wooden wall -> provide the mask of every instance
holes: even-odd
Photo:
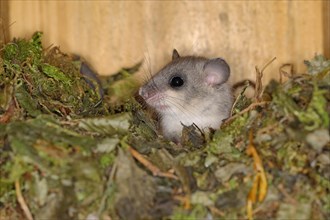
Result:
[[[268,68],[265,74],[265,80],[277,77],[278,68],[285,63],[292,63],[299,72],[305,71],[303,60],[312,58],[315,53],[328,53],[329,45],[329,33],[327,29],[329,22],[329,11],[323,8],[330,5],[324,1],[95,1],[7,1],[8,13],[9,34],[10,38],[17,37],[30,37],[33,32],[40,30],[44,32],[44,46],[59,45],[64,52],[79,54],[87,59],[100,74],[110,74],[124,66],[131,66],[141,60],[146,60],[143,70],[147,75],[150,69],[153,73],[170,59],[172,49],[177,48],[182,55],[194,54],[212,57],[220,56],[226,59],[232,68],[232,80],[237,81],[244,78],[254,79],[255,65],[262,66],[273,57],[277,57],[276,61]]]
[[[0,45],[1,45],[6,42],[9,41],[9,30],[8,26],[9,26],[8,16],[9,6],[8,2],[4,1],[0,1]]]

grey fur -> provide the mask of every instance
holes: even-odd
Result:
[[[150,106],[154,108],[160,117],[160,124],[164,137],[175,141],[179,141],[181,135],[182,123],[188,126],[194,123],[202,129],[208,127],[219,128],[223,120],[229,117],[231,108],[233,103],[233,97],[230,85],[227,82],[230,74],[230,70],[228,64],[224,60],[219,58],[210,60],[203,57],[188,56],[184,57],[177,57],[175,54],[176,58],[159,71],[150,81],[140,88],[139,93],[146,101]],[[220,83],[210,86],[205,81],[207,73],[205,69],[210,69],[215,72],[219,71],[222,77]],[[176,88],[172,88],[169,83],[173,76],[179,76],[184,80],[184,84],[180,87]],[[161,104],[167,108],[162,109]]]

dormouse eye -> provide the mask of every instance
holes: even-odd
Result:
[[[171,87],[174,88],[180,87],[184,84],[184,80],[180,77],[178,76],[174,76],[176,77],[173,77],[170,79],[170,83],[169,81]]]

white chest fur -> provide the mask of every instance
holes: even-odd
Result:
[[[227,114],[221,113],[215,105],[212,109],[202,109],[202,107],[196,108],[190,111],[174,111],[170,113],[163,115],[161,122],[161,126],[163,134],[167,138],[173,138],[178,139],[180,136],[182,131],[183,125],[188,126],[192,125],[193,123],[197,125],[202,130],[209,127],[216,129],[220,127],[223,119],[227,118]]]

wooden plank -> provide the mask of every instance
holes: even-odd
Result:
[[[324,1],[323,11],[324,33],[324,53],[327,58],[330,59],[330,1]]]
[[[7,1],[0,1],[0,45],[4,44],[4,43],[9,41],[9,35],[8,26],[9,28],[8,17],[9,5]]]
[[[177,48],[181,54],[196,54],[211,57],[224,57],[232,67],[232,80],[236,81],[246,78],[254,79],[256,65],[261,67],[272,58],[276,56],[276,61],[265,71],[265,80],[278,77],[278,68],[285,63],[292,63],[297,71],[301,72],[305,70],[302,60],[312,58],[315,53],[324,53],[327,47],[324,34],[324,2],[320,1],[182,1],[178,2],[164,1],[69,1],[9,1],[10,13],[9,22],[16,22],[10,29],[10,37],[29,37],[36,29],[45,32],[44,41],[46,46],[51,44],[60,45],[62,50],[79,54],[89,60],[97,71],[102,74],[110,74],[125,66],[131,66],[141,60],[146,59],[144,70],[148,74],[153,73],[170,59],[172,49]]]

